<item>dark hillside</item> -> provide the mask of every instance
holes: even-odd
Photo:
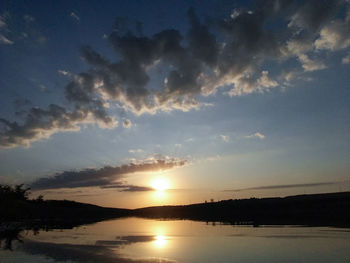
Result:
[[[228,200],[216,202],[195,204],[182,206],[168,206],[143,208],[135,210],[135,215],[145,217],[171,219],[171,218],[210,221],[218,221],[236,224],[246,223],[253,224],[272,224],[329,225],[350,225],[350,192],[344,192],[342,193],[319,194],[307,195],[290,196],[282,198],[263,198],[259,199],[255,198],[235,200]]]

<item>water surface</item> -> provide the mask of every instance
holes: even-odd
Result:
[[[18,237],[9,245],[6,240],[2,240],[0,254],[0,263],[25,263],[68,262],[123,262],[137,263],[146,262],[201,262],[259,262],[263,263],[282,262],[346,262],[350,263],[350,229],[325,227],[270,226],[266,227],[236,226],[189,221],[164,221],[134,218],[126,218],[114,220],[104,221],[67,230],[39,231],[35,233],[31,231],[22,231]]]

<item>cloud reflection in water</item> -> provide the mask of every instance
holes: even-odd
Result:
[[[151,235],[139,236],[131,236],[120,236],[115,239],[117,240],[97,240],[94,245],[46,242],[36,241],[28,239],[24,239],[22,244],[17,246],[18,250],[22,251],[29,255],[38,255],[47,257],[55,261],[74,262],[102,262],[107,263],[111,262],[128,263],[172,263],[177,261],[159,258],[130,258],[125,256],[118,251],[122,246],[136,244],[134,243],[149,242],[154,242],[158,248],[165,245],[167,238],[162,235],[155,236]]]

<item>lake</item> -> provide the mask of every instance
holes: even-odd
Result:
[[[350,262],[350,228],[317,227],[275,226],[266,226],[258,227],[189,221],[165,221],[135,218],[122,218],[124,219],[109,220],[65,230],[39,231],[22,231],[11,247],[2,239],[0,254],[0,263],[17,263],[76,262],[107,262],[136,263],[197,262],[259,262],[263,263],[284,262],[303,262],[307,263],[320,262]]]

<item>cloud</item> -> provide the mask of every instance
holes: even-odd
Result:
[[[323,49],[335,51],[336,50],[344,49],[350,46],[350,8],[348,7],[346,16],[343,21],[339,19],[331,22],[330,24],[326,25],[322,28],[320,32],[320,36],[315,42],[315,47],[318,49]]]
[[[257,82],[259,85],[260,86],[266,88],[275,87],[279,84],[276,81],[271,79],[268,75],[268,71],[262,71],[262,75],[261,76],[258,80]]]
[[[190,28],[187,34],[183,35],[177,30],[167,29],[148,37],[135,35],[129,31],[126,35],[121,34],[124,30],[117,28],[109,35],[108,39],[121,59],[115,62],[110,61],[90,47],[82,47],[81,56],[91,67],[90,71],[79,74],[78,79],[84,76],[89,81],[72,81],[69,90],[75,90],[75,96],[68,91],[67,96],[70,100],[75,100],[80,97],[86,100],[98,96],[118,104],[125,109],[138,115],[146,112],[153,114],[159,111],[181,110],[186,111],[199,108],[206,105],[199,102],[197,96],[214,94],[218,88],[227,85],[231,85],[235,87],[227,94],[236,96],[264,90],[278,86],[277,82],[268,76],[268,71],[263,70],[259,76],[259,66],[266,59],[278,58],[282,54],[276,37],[262,26],[265,20],[269,18],[265,9],[255,11],[264,13],[260,15],[256,15],[249,11],[243,11],[232,19],[222,19],[215,21],[215,27],[223,33],[225,41],[219,40],[218,36],[211,32],[209,26],[202,23],[192,8],[188,12]],[[152,77],[151,70],[162,69],[164,76],[163,81],[157,89],[149,89],[148,84]],[[184,45],[184,38],[188,44]]]
[[[68,71],[64,70],[58,70],[58,73],[64,76],[70,76],[71,75]]]
[[[76,13],[72,12],[71,11],[70,16],[75,19],[78,23],[80,22],[80,18]]]
[[[257,132],[251,135],[246,136],[246,138],[250,138],[248,139],[253,138],[264,139],[265,137],[266,136],[259,132]]]
[[[30,41],[35,45],[39,44],[42,45],[46,44],[48,39],[47,38],[42,32],[41,28],[36,18],[28,14],[27,14],[22,17],[20,26],[21,30],[19,33],[16,27],[12,26],[13,32],[14,37],[19,40],[23,40],[25,39],[27,43]],[[15,12],[14,14],[11,14],[11,16],[16,16]]]
[[[299,36],[293,38],[287,42],[287,47],[285,53],[286,56],[295,56],[301,64],[301,65],[305,72],[310,72],[325,69],[326,65],[319,59],[312,59],[309,54],[313,52],[314,46],[313,39],[309,36],[305,37],[299,37]]]
[[[0,16],[0,44],[12,45],[16,42],[17,43],[26,44],[27,48],[30,42],[30,48],[37,45],[38,43],[42,45],[47,42],[47,38],[43,34],[40,29],[40,27],[34,17],[28,14],[19,16],[16,12],[12,13],[5,11]]]
[[[188,9],[187,16],[189,23],[188,31],[184,32],[174,29],[165,29],[152,35],[144,36],[139,25],[131,30],[126,19],[118,18],[112,32],[106,38],[116,53],[117,60],[107,58],[89,46],[81,47],[80,56],[88,66],[88,71],[77,73],[60,70],[59,73],[70,79],[64,90],[65,98],[69,103],[69,107],[62,109],[61,118],[83,111],[85,117],[69,119],[67,126],[48,121],[53,118],[50,109],[39,109],[48,113],[32,122],[30,111],[23,124],[3,119],[2,123],[6,126],[0,134],[0,146],[17,146],[47,137],[56,132],[73,130],[78,130],[79,125],[86,123],[96,123],[111,127],[116,123],[115,116],[110,116],[109,104],[137,115],[152,114],[162,111],[168,112],[176,110],[185,112],[210,105],[202,102],[201,98],[215,93],[220,89],[225,89],[223,93],[230,96],[240,96],[255,93],[263,93],[279,86],[281,72],[271,74],[265,68],[266,64],[274,63],[281,64],[291,59],[299,60],[304,73],[325,69],[326,65],[322,57],[321,50],[334,51],[346,48],[350,45],[349,30],[349,10],[342,20],[337,10],[348,8],[349,3],[342,1],[313,0],[309,1],[288,1],[269,0],[261,2],[257,1],[252,9],[239,8],[232,11],[231,17],[209,18],[204,22],[198,17],[193,9]],[[132,123],[125,120],[121,123],[126,129]],[[5,29],[4,20],[0,20],[0,30]],[[273,23],[279,23],[280,27],[269,27]],[[78,16],[72,11],[71,16],[78,20]],[[288,84],[294,79],[289,77]]]
[[[295,55],[301,64],[305,72],[308,72],[325,69],[326,65],[321,60],[310,58],[310,53],[313,53],[318,50],[323,49],[331,49],[335,50],[334,46],[339,34],[332,31],[341,31],[339,25],[335,26],[332,26],[334,17],[340,8],[349,5],[342,1],[312,0],[303,2],[303,4],[297,7],[295,12],[291,17],[288,27],[294,31],[292,37],[287,42],[287,51],[284,55],[291,56]]]
[[[318,60],[314,60],[310,59],[307,55],[303,54],[300,54],[299,56],[298,54],[298,58],[301,63],[304,70],[307,71],[314,71],[324,69],[326,68],[325,64],[322,61]]]
[[[310,33],[314,33],[316,32],[333,17],[340,5],[341,1],[316,0],[310,0],[303,2],[299,7],[298,5],[296,12],[292,16],[290,21],[287,27],[297,27]]]
[[[200,86],[197,81],[201,72],[202,64],[199,60],[194,60],[189,50],[181,46],[182,37],[179,31],[175,30],[165,30],[150,37],[139,37],[132,35],[120,36],[118,33],[114,32],[109,36],[109,40],[122,59],[115,63],[110,62],[88,46],[82,49],[82,58],[95,69],[88,73],[84,73],[85,78],[90,78],[87,82],[75,81],[70,84],[71,88],[78,92],[85,97],[92,97],[99,95],[106,99],[122,104],[122,107],[137,114],[141,114],[147,112],[153,114],[160,110],[164,111],[179,110],[187,111],[194,108],[198,108],[202,105],[193,97],[200,92]],[[150,79],[147,70],[155,66],[160,63],[164,68],[173,67],[174,69],[169,71],[160,90],[156,91],[150,91],[146,87]],[[77,99],[72,94],[66,93],[69,99]],[[90,87],[95,85],[95,89]]]
[[[280,76],[281,79],[283,79],[283,84],[288,86],[292,86],[291,81],[296,78],[301,74],[299,71],[294,68],[290,69],[283,70]]]
[[[8,32],[7,24],[5,20],[5,17],[1,16],[0,17],[0,44],[11,45],[14,43],[14,42],[7,38],[4,34],[4,33]]]
[[[129,153],[142,153],[145,152],[141,149],[131,149],[130,148]]]
[[[208,162],[214,162],[220,160],[222,157],[219,155],[214,155],[216,156],[211,156],[207,157],[202,160],[199,161],[202,162],[200,161]]]
[[[227,141],[228,143],[230,139],[229,136],[224,135],[220,135],[220,137],[222,140],[223,141],[227,143]]]
[[[133,123],[129,120],[127,119],[123,121],[123,127],[126,128],[131,128],[132,124]]]
[[[39,84],[39,89],[43,92],[47,91],[47,87],[45,85],[41,84]]]
[[[296,36],[298,37],[294,37],[288,41],[287,42],[287,48],[288,54],[286,55],[298,55],[311,51],[313,48],[313,43],[311,38],[310,37],[300,36]]]
[[[348,55],[342,58],[342,64],[349,64],[350,62],[350,54],[348,54]]]
[[[106,188],[110,189],[112,188],[119,189],[120,192],[139,192],[154,191],[154,188],[144,186],[130,185],[120,184],[122,185],[115,184],[117,185],[113,185],[103,186],[100,188]]]
[[[5,37],[4,35],[0,34],[0,44],[5,44],[10,45],[14,43],[14,42]]]
[[[9,148],[21,145],[28,147],[31,142],[45,138],[49,138],[52,134],[63,131],[80,131],[80,124],[88,124],[96,121],[101,128],[113,128],[117,126],[117,121],[106,113],[100,104],[92,105],[89,107],[81,107],[77,106],[74,110],[68,111],[62,107],[54,104],[50,104],[47,110],[42,109],[38,107],[32,107],[27,113],[24,123],[20,124],[15,121],[11,122],[0,117],[0,146],[7,148]]]
[[[334,185],[340,183],[338,182],[322,182],[318,183],[314,183],[298,184],[294,184],[276,185],[260,186],[256,187],[246,188],[229,190],[225,190],[225,191],[232,192],[236,192],[252,190],[267,190],[278,189],[295,188],[314,187],[321,186]]]
[[[115,188],[125,192],[148,191],[151,189],[147,187],[126,184],[122,180],[129,174],[139,172],[146,172],[170,169],[187,164],[185,160],[179,160],[175,159],[163,160],[157,159],[159,160],[145,161],[137,163],[131,163],[126,165],[116,166],[106,166],[99,169],[87,169],[79,171],[66,171],[58,173],[53,176],[40,178],[31,183],[30,186],[33,190],[42,190],[64,188],[93,187],[110,188]]]
[[[233,88],[226,93],[230,96],[240,96],[245,94],[249,94],[255,92],[261,92],[268,91],[271,87],[275,87],[278,86],[278,82],[272,79],[268,76],[268,71],[263,71],[261,72],[261,76],[258,78],[253,78],[250,74],[246,75],[243,76],[236,80],[234,84],[234,88]]]
[[[35,20],[35,18],[33,16],[29,15],[24,15],[23,18],[27,23],[34,22]]]
[[[4,18],[1,16],[0,17],[0,29],[5,28],[7,25]]]

